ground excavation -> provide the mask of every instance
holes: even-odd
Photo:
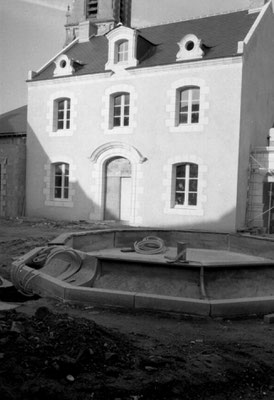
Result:
[[[16,399],[25,400],[40,399],[97,399],[108,400],[208,399],[274,399],[274,325],[265,323],[262,316],[245,319],[202,318],[152,312],[131,312],[126,310],[94,307],[89,304],[67,304],[53,299],[39,298],[25,298],[15,292],[0,290],[0,300],[6,304],[19,306],[14,309],[0,311],[0,399]],[[8,280],[11,262],[34,247],[43,246],[63,232],[110,228],[107,224],[66,223],[43,220],[2,220],[0,222],[0,275]]]

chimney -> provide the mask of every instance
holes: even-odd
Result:
[[[79,23],[79,29],[78,34],[79,42],[81,43],[89,41],[89,39],[92,35],[96,35],[97,33],[97,27],[88,20],[87,20]]]

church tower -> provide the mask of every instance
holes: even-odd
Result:
[[[73,0],[72,6],[68,10],[66,15],[67,21],[65,26],[66,30],[66,39],[65,46],[77,37],[79,37],[79,41],[87,41],[92,34],[99,35],[103,35],[111,30],[119,23],[121,23],[125,26],[130,26],[131,22],[131,0]]]

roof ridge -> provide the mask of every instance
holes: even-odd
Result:
[[[248,8],[243,8],[239,9],[226,11],[221,12],[212,14],[208,14],[197,16],[189,17],[181,19],[169,21],[163,21],[163,22],[151,25],[147,25],[135,27],[136,30],[147,28],[165,25],[168,25],[174,23],[189,21],[201,19],[211,17],[222,15],[235,13],[238,12],[247,11],[250,9]]]

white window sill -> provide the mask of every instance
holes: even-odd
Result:
[[[115,127],[111,129],[109,129],[104,133],[109,134],[119,134],[117,135],[124,134],[132,134],[133,132],[133,128],[131,127]]]
[[[204,128],[204,126],[200,123],[196,123],[198,124],[182,124],[177,126],[173,126],[169,128],[170,132],[173,133],[190,132],[201,132]]]
[[[61,130],[62,129],[50,132],[49,136],[54,137],[59,137],[72,136],[73,132],[72,129],[65,129]]]
[[[202,208],[200,207],[190,207],[176,206],[172,208],[168,208],[164,209],[164,213],[167,214],[173,215],[177,215],[202,216],[204,215],[204,212]]]
[[[63,207],[73,207],[74,205],[72,201],[68,200],[47,200],[46,202],[45,200],[45,204],[46,206]]]

